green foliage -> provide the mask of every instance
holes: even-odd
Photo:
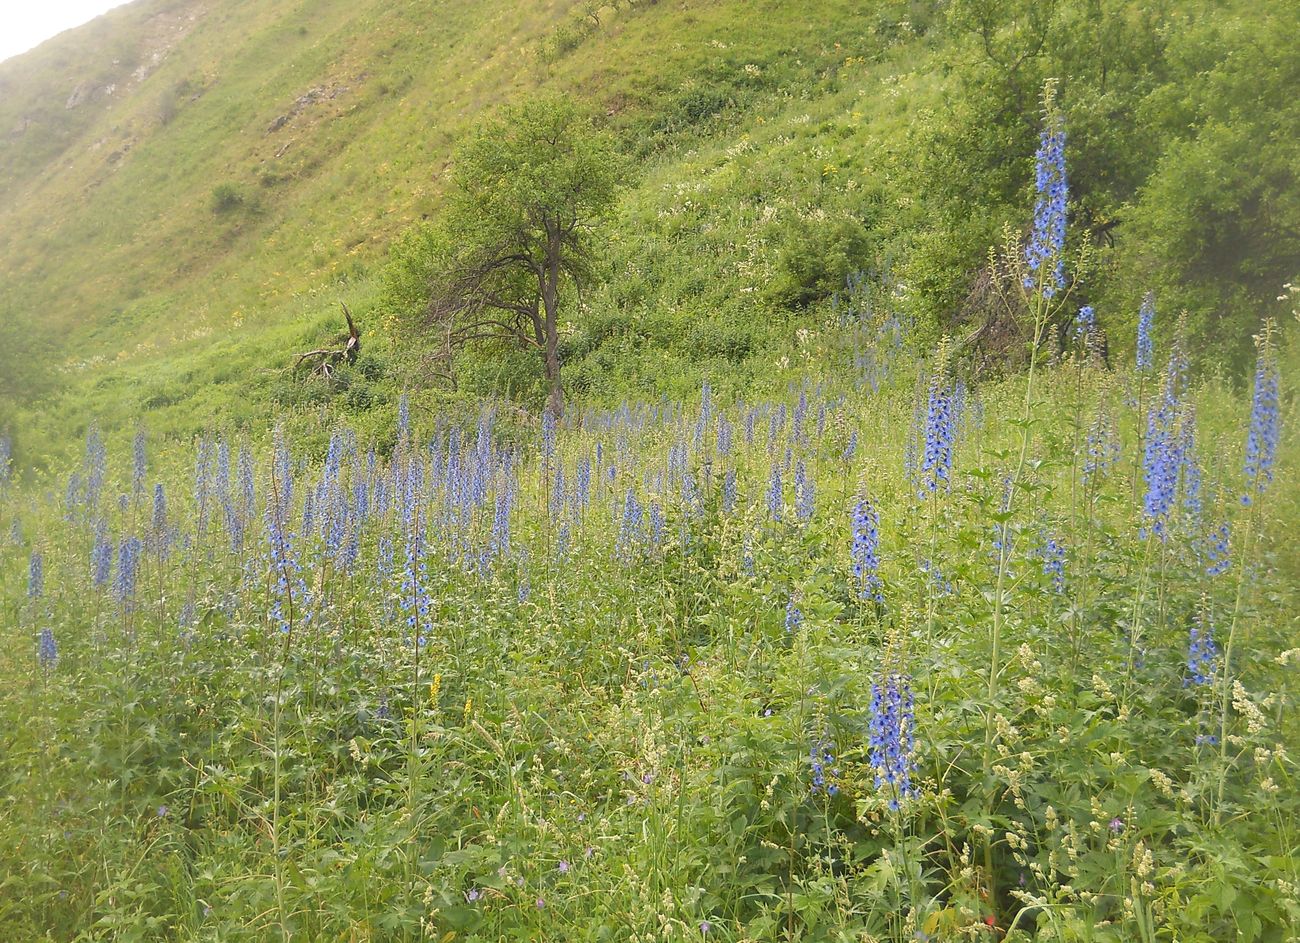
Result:
[[[245,205],[246,199],[244,195],[238,187],[230,183],[222,183],[213,188],[210,201],[212,211],[217,214],[229,213]]]
[[[149,433],[148,480],[165,484],[169,523],[189,538],[145,553],[132,607],[91,582],[87,555],[102,519],[111,537],[148,534],[148,497],[132,493],[130,439],[110,444],[102,504],[65,510],[60,487],[0,492],[0,709],[7,761],[0,765],[0,935],[17,940],[529,939],[608,940],[635,932],[684,940],[978,938],[987,919],[1018,941],[1242,940],[1284,943],[1297,918],[1295,661],[1295,437],[1288,429],[1272,489],[1251,509],[1238,503],[1245,402],[1219,381],[1193,378],[1185,404],[1194,409],[1205,507],[1177,506],[1168,542],[1139,536],[1144,377],[1067,356],[1035,376],[967,387],[950,488],[920,496],[905,470],[925,368],[900,356],[876,394],[842,369],[850,337],[828,331],[807,339],[807,366],[773,399],[663,401],[612,411],[590,408],[560,425],[552,457],[543,454],[535,417],[506,410],[480,439],[473,426],[484,403],[412,401],[413,447],[396,448],[392,403],[357,414],[355,447],[329,427],[294,425],[296,404],[285,404],[294,491],[291,635],[281,632],[284,597],[264,530],[274,479],[267,447],[227,434],[232,453],[253,446],[257,497],[243,551],[231,550],[232,510],[211,494],[201,528],[193,446]],[[912,675],[917,796],[892,810],[871,766],[872,685],[892,669]],[[433,440],[438,456],[415,493],[428,540],[421,576],[431,601],[413,647],[402,567],[405,518],[377,497]],[[851,571],[848,510],[861,487],[879,510],[883,605],[859,598]],[[1210,614],[1221,646],[1238,632],[1230,670],[1211,685],[1186,684],[1189,627]],[[815,513],[797,521],[788,478],[779,523],[766,508],[769,474],[788,448],[816,487]],[[344,523],[360,540],[352,569],[327,548],[333,494],[351,503],[358,487],[371,490],[371,514]],[[387,374],[388,350],[378,342],[330,387],[294,385],[337,403]],[[1087,431],[1101,415],[1120,438],[1121,459],[1103,473],[1084,476]],[[663,513],[663,532],[624,542],[618,533],[628,487]],[[1207,576],[1201,538],[1220,519],[1231,522],[1232,569]],[[481,559],[508,477],[515,476],[510,551]],[[1008,568],[997,686],[990,697],[991,617],[1002,551]],[[639,332],[634,318],[590,321],[595,357]],[[601,446],[587,503],[549,500]],[[811,790],[810,743],[831,743],[830,793]],[[1045,533],[1066,547],[1063,587],[1044,566]],[[450,426],[457,426],[464,479],[444,482]],[[56,633],[58,662],[41,666],[35,640],[42,627]],[[28,555],[44,554],[45,592],[27,594]],[[460,510],[485,449],[484,501]],[[722,480],[736,474],[737,508],[724,508]],[[323,478],[326,454],[342,456],[335,485]],[[797,631],[784,625],[789,600],[804,613]],[[395,551],[395,570],[381,572],[382,540]],[[731,429],[731,448],[718,449],[721,416]],[[310,494],[316,523],[301,526]]]
[[[812,220],[804,219],[784,229],[775,252],[775,274],[768,288],[769,297],[774,304],[788,308],[802,308],[815,301],[825,301],[842,288],[849,275],[862,269],[871,261],[869,236],[866,227],[860,220],[849,218],[829,219],[821,218]]]

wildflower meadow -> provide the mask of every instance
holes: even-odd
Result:
[[[487,399],[470,415],[430,411],[415,390],[379,435],[333,425],[325,447],[278,429],[218,428],[190,443],[91,427],[74,468],[21,478],[0,445],[0,605],[4,627],[0,789],[0,926],[10,940],[1137,941],[1293,941],[1300,930],[1296,693],[1295,466],[1287,449],[1286,325],[1262,324],[1245,387],[1197,369],[1178,316],[1149,296],[1138,313],[1095,311],[1076,297],[1087,259],[1068,246],[1068,130],[1048,110],[1027,242],[1003,250],[1000,287],[1025,337],[1025,369],[976,374],[958,340],[923,345],[889,289],[857,274],[840,294],[817,361],[791,371],[783,394],[630,402],[574,401],[561,419]],[[1135,347],[1105,350],[1104,324],[1123,315],[1139,324]]]

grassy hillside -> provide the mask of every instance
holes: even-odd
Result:
[[[455,941],[1290,943],[1300,922],[1297,660],[1297,413],[1300,127],[1300,5],[1234,2],[642,0],[522,3],[517,0],[141,0],[0,68],[0,621],[0,941]],[[579,102],[604,172],[586,284],[558,306],[567,410],[544,414],[538,356],[524,345],[482,339],[458,353],[452,382],[428,371],[427,287],[459,225],[515,236],[515,203],[463,200],[467,174],[495,194],[542,189],[531,150],[491,146],[523,114],[570,117]],[[361,322],[361,354],[326,380],[290,369],[296,353],[337,339],[343,301]]]
[[[541,89],[579,96],[619,137],[632,167],[618,213],[604,234],[604,272],[572,317],[566,357],[575,390],[597,398],[690,389],[705,372],[736,389],[774,379],[768,366],[795,354],[794,333],[830,322],[830,296],[852,271],[886,272],[907,290],[907,310],[925,336],[972,330],[986,314],[969,294],[1002,225],[1023,226],[1042,77],[1057,75],[1071,130],[1075,232],[1101,247],[1086,296],[1119,346],[1130,344],[1138,301],[1149,288],[1191,313],[1199,354],[1238,366],[1249,351],[1243,340],[1295,268],[1294,141],[1285,131],[1296,64],[1284,45],[1296,15],[1288,6],[1192,4],[1154,11],[1133,3],[1030,5],[984,2],[939,9],[909,4],[682,2],[591,4],[273,2],[137,2],[0,66],[0,194],[0,358],[0,424],[11,428],[25,464],[42,462],[93,418],[126,436],[142,411],[165,433],[187,438],[216,423],[252,423],[273,412],[319,416],[323,406],[366,424],[370,409],[391,409],[398,389],[429,386],[402,356],[412,348],[378,276],[392,240],[424,220],[436,222],[452,146],[482,113]],[[370,363],[331,390],[300,384],[285,374],[294,353],[338,332],[338,298],[361,311]],[[506,389],[532,403],[536,365],[494,353],[465,360],[465,390]],[[998,64],[1010,55],[1025,61],[1012,72]]]

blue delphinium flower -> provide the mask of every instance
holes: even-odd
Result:
[[[1279,370],[1269,350],[1265,349],[1259,353],[1255,372],[1251,414],[1245,454],[1245,474],[1247,486],[1242,498],[1242,504],[1250,505],[1255,496],[1262,494],[1271,482],[1280,429],[1279,408]]]
[[[1218,527],[1211,531],[1206,549],[1206,574],[1210,576],[1217,576],[1226,572],[1231,566],[1230,539],[1230,524],[1225,520]]]
[[[1167,539],[1169,517],[1175,503],[1179,474],[1183,464],[1182,441],[1178,427],[1178,405],[1173,392],[1173,377],[1167,374],[1163,391],[1151,407],[1148,415],[1144,457],[1144,478],[1146,485],[1143,510],[1146,523],[1143,528],[1143,536],[1150,531],[1162,540]]]
[[[821,793],[832,797],[838,793],[839,788],[835,781],[839,777],[840,771],[835,765],[834,745],[824,735],[813,739],[810,746],[809,759],[811,778],[810,792],[814,795]]]
[[[1140,307],[1138,320],[1136,350],[1136,368],[1141,373],[1149,372],[1154,366],[1154,343],[1152,334],[1156,312],[1153,292],[1147,292]]]
[[[4,487],[10,479],[12,471],[12,441],[8,433],[0,433],[0,488]]]
[[[402,575],[400,607],[406,616],[406,624],[411,631],[413,643],[418,647],[423,644],[431,601],[426,588],[426,575],[424,559],[424,537],[418,526],[407,528],[405,543],[405,564]]]
[[[155,555],[161,559],[167,556],[169,534],[167,520],[167,504],[163,484],[160,482],[155,484],[151,526],[148,536],[147,546]]]
[[[198,509],[196,527],[197,533],[202,534],[206,529],[210,511],[215,455],[212,441],[206,436],[199,441],[195,465],[194,490],[195,502]]]
[[[737,500],[737,473],[735,467],[727,469],[724,475],[722,493],[722,514],[729,515],[734,512]]]
[[[54,634],[50,628],[46,627],[39,632],[38,657],[41,668],[47,670],[53,668],[58,658],[58,650]]]
[[[1060,113],[1051,112],[1040,135],[1040,144],[1035,156],[1035,188],[1037,193],[1032,233],[1025,251],[1025,259],[1029,272],[1024,279],[1024,288],[1031,290],[1037,288],[1049,299],[1065,285],[1063,252],[1067,227],[1068,191],[1065,156],[1066,133]]]
[[[399,443],[406,443],[409,438],[410,428],[409,397],[404,393],[399,397],[397,424],[397,434]]]
[[[782,520],[783,498],[783,488],[780,463],[774,461],[771,467],[767,496],[767,504],[770,517],[778,523]]]
[[[797,462],[795,473],[795,502],[796,516],[799,521],[806,523],[812,519],[815,508],[815,486],[807,471],[804,461],[802,459]]]
[[[1213,637],[1213,626],[1198,613],[1190,626],[1186,684],[1197,685],[1212,684],[1217,670],[1218,648]]]
[[[732,427],[725,416],[719,415],[716,434],[716,453],[720,459],[731,455],[733,446],[733,432]]]
[[[118,552],[117,572],[114,588],[114,598],[127,612],[133,608],[139,564],[139,560],[142,547],[141,541],[137,537],[127,536],[120,541]]]
[[[1064,593],[1066,584],[1065,570],[1066,558],[1066,549],[1053,535],[1045,534],[1039,552],[1042,562],[1042,569],[1044,574],[1050,577],[1053,590],[1057,593]]]
[[[1097,477],[1105,477],[1118,461],[1121,454],[1121,442],[1113,421],[1107,411],[1102,409],[1098,413],[1090,427],[1085,439],[1085,460],[1083,468],[1083,479],[1087,483]]]
[[[657,548],[662,547],[666,531],[666,520],[662,505],[657,501],[653,500],[649,503],[647,515],[649,526],[649,538],[651,545]],[[683,526],[686,520],[683,515]],[[683,539],[683,545],[687,542]]]
[[[956,424],[951,390],[936,376],[932,378],[929,388],[923,434],[924,444],[919,472],[921,485],[920,497],[948,486],[950,479],[956,431]]]
[[[33,551],[30,556],[29,563],[29,572],[27,594],[29,598],[38,599],[44,595],[44,576],[43,555],[38,551]]]
[[[96,525],[94,542],[92,546],[91,557],[91,573],[93,586],[102,590],[107,585],[111,574],[113,560],[113,546],[108,536],[107,523],[101,518]]]
[[[97,426],[92,424],[87,433],[85,451],[85,467],[84,494],[87,511],[92,514],[98,508],[106,473],[106,450]]]
[[[1086,346],[1090,338],[1096,330],[1096,317],[1094,308],[1090,305],[1084,305],[1078,311],[1075,318],[1073,328],[1073,335],[1076,342],[1081,342]]]
[[[306,585],[300,574],[301,570],[296,549],[294,536],[287,528],[288,508],[273,500],[267,507],[266,514],[268,556],[274,581],[270,617],[281,632],[288,632],[292,627],[295,616],[305,608]]]
[[[883,602],[882,584],[879,574],[879,520],[877,511],[867,498],[859,497],[854,506],[852,516],[852,534],[851,557],[855,589],[860,599]]]
[[[580,511],[585,512],[589,505],[591,499],[592,461],[590,456],[584,455],[578,463],[574,493],[574,506]]]
[[[82,475],[78,472],[72,472],[69,477],[65,491],[65,520],[72,522],[76,516],[76,510],[82,500],[83,492],[83,482]]]
[[[790,597],[787,602],[785,610],[785,616],[784,625],[787,633],[794,633],[803,623],[803,614],[800,608],[796,604],[794,598]]]
[[[700,411],[695,426],[693,437],[693,443],[697,449],[702,443],[704,435],[712,418],[712,408],[711,387],[709,382],[706,378],[702,383]]]
[[[643,510],[633,490],[629,488],[626,494],[616,544],[616,550],[619,556],[625,560],[629,558],[642,537],[644,515]]]
[[[872,685],[870,733],[869,738],[869,762],[875,773],[875,786],[889,794],[888,804],[891,809],[899,809],[900,801],[916,795],[910,779],[914,766],[914,705],[908,676],[900,672],[889,672]]]
[[[492,553],[496,556],[508,555],[510,551],[510,520],[515,491],[516,480],[511,471],[509,454],[503,458],[502,473],[503,479],[496,495],[490,546]]]
[[[556,418],[549,406],[543,411],[542,424],[542,434],[541,447],[544,466],[548,471],[555,456],[556,439]]]

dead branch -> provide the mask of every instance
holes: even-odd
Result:
[[[293,369],[296,370],[306,362],[316,360],[309,375],[318,375],[327,380],[331,378],[337,365],[341,362],[351,364],[355,362],[360,350],[360,332],[346,303],[340,301],[348,327],[348,335],[340,346],[315,349],[301,353],[295,362]]]

